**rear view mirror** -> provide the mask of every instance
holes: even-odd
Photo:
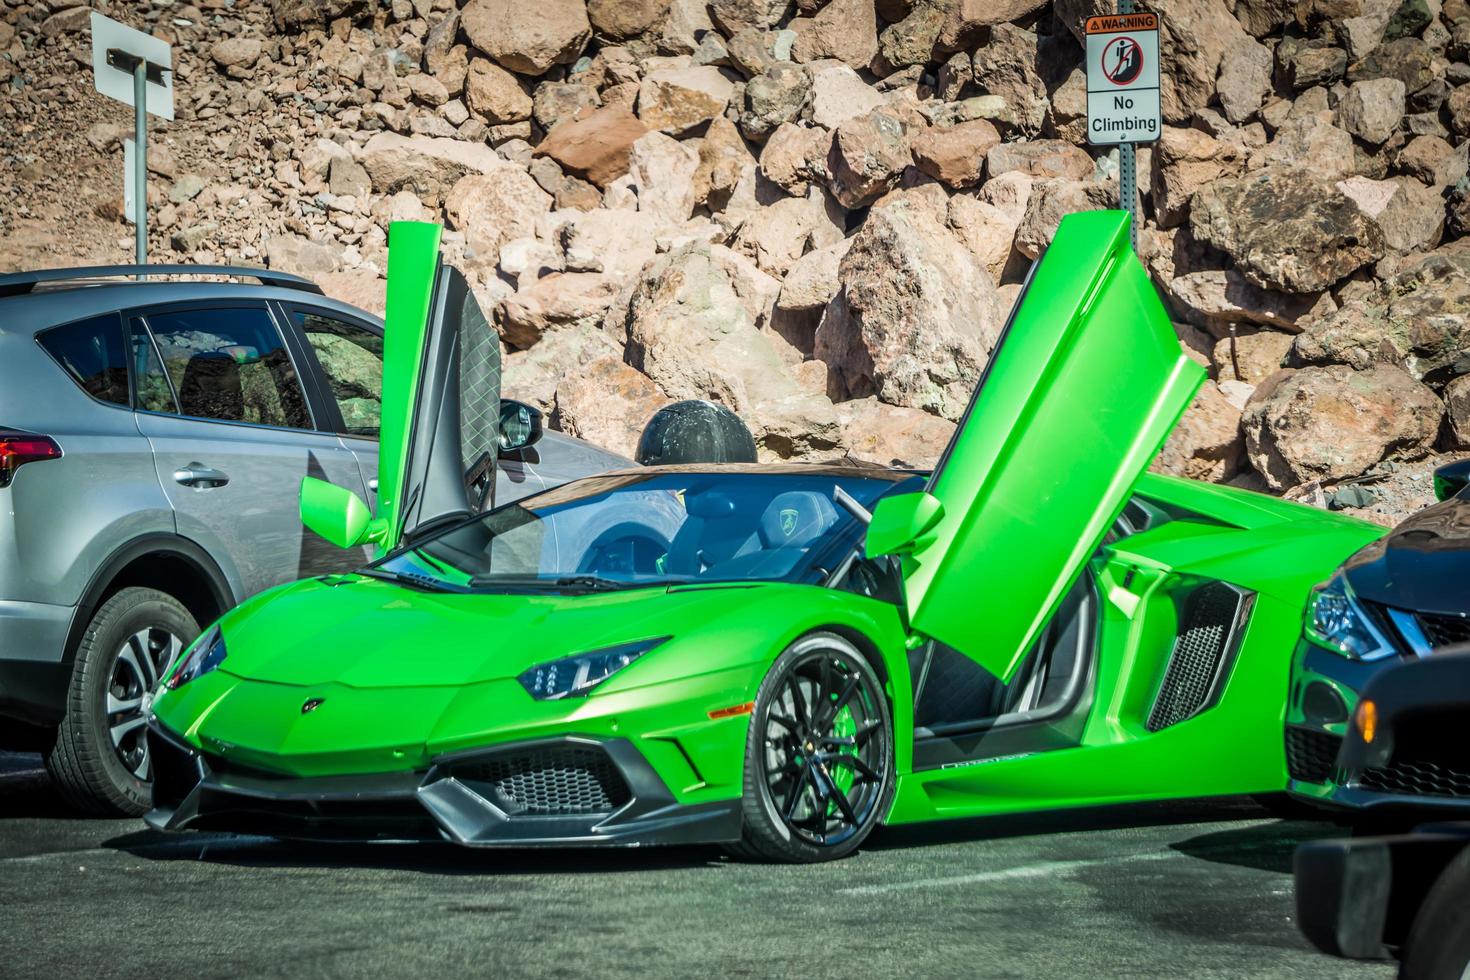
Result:
[[[1470,484],[1470,458],[1441,466],[1434,470],[1433,479],[1436,499],[1442,501],[1459,494]]]
[[[511,453],[532,446],[542,438],[544,422],[543,415],[538,409],[524,403],[509,399],[502,399],[500,403],[500,415],[499,430],[501,451]]]
[[[905,554],[913,551],[917,543],[938,524],[944,515],[943,505],[938,499],[925,492],[915,492],[883,497],[877,502],[867,529],[866,546],[867,557],[874,558],[891,554]]]
[[[300,493],[300,513],[304,525],[337,547],[348,548],[378,540],[383,529],[373,519],[367,506],[359,496],[349,490],[312,477],[305,477],[302,481]]]

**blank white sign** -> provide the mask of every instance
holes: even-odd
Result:
[[[132,73],[107,64],[107,50],[119,49],[169,70],[163,72],[163,84],[150,81],[146,84],[146,112],[171,121],[174,117],[173,78],[171,48],[166,42],[121,24],[93,11],[91,17],[93,67],[96,90],[101,94],[130,106],[134,106],[134,81]]]

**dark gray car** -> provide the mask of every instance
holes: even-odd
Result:
[[[360,310],[328,299],[309,281],[254,269],[175,267],[193,279],[130,279],[135,267],[109,267],[0,276],[0,748],[39,749],[66,798],[88,811],[139,813],[147,806],[150,769],[142,732],[160,673],[199,630],[240,600],[284,581],[360,566],[365,555],[337,549],[302,527],[295,490],[307,474],[343,486],[375,502],[383,325]],[[502,503],[581,476],[628,465],[628,460],[542,428],[535,408],[502,400],[502,437],[494,500]],[[231,281],[198,281],[204,273]]]

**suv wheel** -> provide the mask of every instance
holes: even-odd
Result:
[[[46,759],[47,767],[66,801],[79,809],[96,814],[139,815],[150,805],[151,770],[146,741],[146,723],[157,684],[187,643],[197,636],[200,629],[191,615],[175,598],[154,589],[131,587],[117,592],[95,613],[77,650],[64,715]]]

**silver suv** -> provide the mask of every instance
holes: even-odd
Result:
[[[364,554],[337,549],[302,526],[295,497],[300,478],[309,474],[375,500],[384,325],[356,308],[325,298],[317,286],[299,277],[233,267],[120,266],[0,275],[0,750],[39,750],[63,794],[79,808],[102,813],[141,813],[147,806],[150,771],[144,732],[151,696],[162,671],[199,630],[241,600],[281,582],[361,566]],[[628,460],[542,428],[539,411],[502,399],[502,444],[517,447],[499,455],[495,499],[502,503],[581,476],[628,465]],[[193,275],[193,282],[155,277]],[[201,274],[234,281],[198,281]]]

